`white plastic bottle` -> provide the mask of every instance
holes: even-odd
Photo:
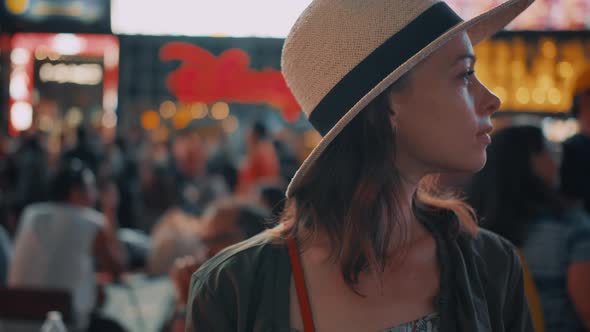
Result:
[[[40,332],[67,332],[67,330],[63,321],[61,313],[58,311],[51,311],[47,313],[47,315],[46,319],[41,328]]]

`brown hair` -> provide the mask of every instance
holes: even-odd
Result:
[[[360,273],[364,271],[382,271],[392,257],[391,248],[398,254],[403,253],[404,243],[407,239],[407,226],[397,220],[406,219],[401,210],[402,189],[400,175],[395,166],[395,133],[390,121],[388,99],[390,94],[405,88],[407,78],[403,78],[374,100],[347,125],[328,147],[311,169],[300,187],[286,203],[286,208],[281,219],[281,225],[275,233],[282,236],[295,236],[303,245],[321,230],[328,235],[332,249],[331,256],[334,261],[340,263],[342,276],[349,287],[354,290]],[[460,225],[473,235],[477,229],[473,211],[465,202],[453,196],[445,196],[438,190],[433,177],[428,177],[422,181],[414,196],[413,213],[419,216],[417,209],[450,210],[455,214]],[[392,236],[401,240],[392,247]]]

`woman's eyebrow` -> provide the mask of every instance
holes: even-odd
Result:
[[[465,53],[467,54],[463,54],[458,57],[457,58],[453,63],[454,64],[455,64],[466,59],[471,60],[474,65],[476,61],[476,57],[474,54],[470,53]]]

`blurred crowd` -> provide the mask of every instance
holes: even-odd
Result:
[[[223,138],[213,146],[196,130],[183,130],[167,141],[156,142],[133,132],[109,142],[88,127],[78,127],[73,144],[64,138],[57,149],[49,149],[46,137],[38,133],[25,134],[16,138],[3,137],[0,145],[0,286],[67,290],[72,297],[74,317],[70,325],[74,331],[112,331],[125,330],[117,322],[99,313],[105,299],[100,285],[119,282],[132,272],[169,278],[176,289],[176,300],[161,327],[164,331],[183,331],[190,276],[203,262],[225,248],[276,225],[283,207],[285,188],[305,155],[293,135],[277,135],[261,123],[255,123],[245,135],[243,153],[236,153]],[[574,113],[580,126],[580,132],[563,143],[556,155],[540,128],[528,125],[499,128],[493,135],[485,168],[475,176],[441,175],[441,184],[464,195],[474,208],[483,226],[506,237],[518,247],[525,269],[525,284],[537,331],[571,331],[590,330],[590,202],[590,72],[587,84],[578,89],[574,104]]]
[[[286,139],[284,133],[273,133],[262,123],[256,122],[243,137],[244,147],[241,154],[230,148],[225,137],[212,144],[197,130],[182,130],[166,142],[158,142],[145,137],[129,135],[107,143],[91,128],[81,127],[76,130],[74,143],[67,145],[65,138],[57,151],[48,147],[47,137],[39,133],[26,134],[16,138],[3,137],[0,151],[0,286],[67,289],[71,292],[75,314],[75,327],[84,330],[104,323],[95,313],[101,301],[100,283],[117,282],[131,272],[163,277],[172,274],[175,279],[186,277],[174,271],[180,267],[186,269],[188,261],[193,268],[222,249],[274,225],[282,209],[286,185],[299,165],[300,153],[296,139]],[[180,284],[183,289],[189,287],[187,281]]]

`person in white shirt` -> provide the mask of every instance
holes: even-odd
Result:
[[[22,214],[16,237],[14,255],[8,278],[8,285],[12,287],[20,287],[54,289],[64,289],[71,292],[75,319],[74,326],[78,329],[84,330],[88,327],[91,314],[97,303],[97,284],[95,276],[96,266],[117,276],[123,271],[125,258],[120,244],[116,236],[116,222],[107,216],[112,216],[116,205],[116,197],[102,197],[101,203],[104,214],[93,209],[98,198],[94,174],[80,160],[74,159],[64,163],[52,179],[50,185],[50,202],[39,203],[28,206]]]

